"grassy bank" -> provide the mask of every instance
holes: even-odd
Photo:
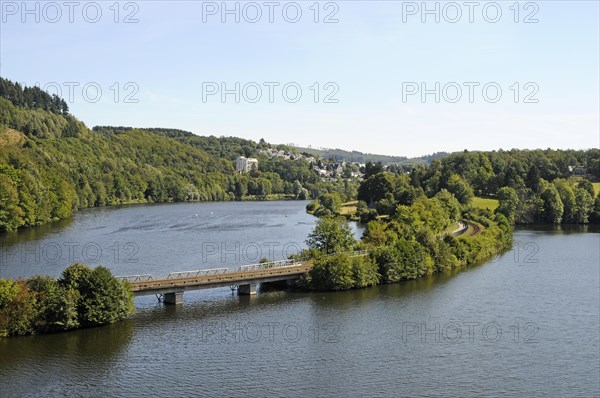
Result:
[[[492,211],[492,212],[498,207],[499,203],[498,199],[486,198],[478,197],[474,197],[472,200],[472,206],[479,209],[488,209]]]

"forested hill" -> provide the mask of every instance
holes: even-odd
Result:
[[[171,138],[183,143],[199,148],[212,155],[234,161],[239,156],[247,156],[245,157],[257,156],[257,151],[272,148],[280,149],[290,153],[297,153],[298,151],[294,148],[283,145],[274,146],[267,143],[262,139],[258,142],[236,137],[228,137],[200,136],[184,130],[163,128],[139,128],[138,130],[149,132],[162,136]],[[106,134],[113,135],[133,130],[129,127],[95,126],[92,130]]]
[[[338,161],[355,162],[366,164],[367,162],[380,163],[384,165],[397,165],[410,167],[417,165],[423,165],[431,163],[434,159],[440,159],[449,156],[451,153],[443,152],[439,152],[415,158],[408,158],[404,156],[393,156],[365,153],[358,151],[349,151],[341,149],[330,149],[322,148],[318,149],[314,148],[294,147],[300,152],[304,152],[327,159],[334,159]]]
[[[41,224],[71,216],[74,211],[81,208],[116,204],[179,201],[213,201],[218,200],[316,197],[335,190],[344,194],[348,184],[342,181],[338,183],[323,182],[305,159],[295,159],[260,157],[259,170],[242,175],[235,173],[233,159],[239,155],[253,155],[259,147],[271,147],[266,143],[231,138],[199,137],[187,132],[164,129],[139,129],[115,127],[99,127],[91,130],[69,113],[66,105],[59,108],[51,104],[62,104],[61,100],[40,91],[22,87],[2,78],[0,86],[0,232]]]

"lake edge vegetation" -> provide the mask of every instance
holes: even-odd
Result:
[[[76,263],[66,268],[58,280],[48,276],[34,276],[24,280],[0,279],[0,338],[4,337],[61,332],[76,329],[110,324],[123,320],[134,312],[133,294],[128,281],[116,279],[107,268],[100,266],[93,269],[84,265]]]
[[[300,255],[316,258],[315,265],[299,283],[300,287],[319,290],[343,290],[413,279],[481,262],[509,248],[512,243],[512,224],[600,224],[600,194],[596,180],[600,179],[600,150],[592,149],[587,151],[557,150],[469,152],[457,153],[435,160],[428,166],[418,166],[409,171],[398,169],[391,171],[380,163],[367,163],[365,176],[358,189],[357,202],[344,203],[335,192],[323,195],[307,204],[307,212],[321,218],[306,242],[310,249]],[[355,220],[367,224],[361,242],[354,242],[347,220]],[[368,256],[352,257],[348,251],[369,250]],[[461,236],[455,237],[452,232],[460,225],[467,225]]]

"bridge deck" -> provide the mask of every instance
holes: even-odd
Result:
[[[313,265],[310,261],[308,263],[251,271],[246,271],[230,272],[221,274],[205,275],[184,278],[168,279],[160,279],[134,282],[130,282],[135,296],[155,294],[163,294],[178,291],[183,291],[221,287],[245,284],[252,284],[285,280],[295,279],[311,269]]]

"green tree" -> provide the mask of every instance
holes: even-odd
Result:
[[[460,203],[464,205],[469,204],[474,196],[473,191],[471,187],[467,181],[463,179],[460,175],[454,174],[449,179],[447,188],[449,192],[453,194]]]
[[[380,276],[377,264],[374,259],[368,256],[358,256],[356,257],[352,257],[351,264],[352,262],[352,270],[354,282],[353,288],[362,288],[372,286],[379,284]]]
[[[62,273],[61,278],[58,279],[58,283],[62,286],[70,289],[79,290],[82,285],[89,283],[88,281],[91,276],[92,269],[80,263],[75,263],[65,269]]]
[[[589,222],[589,217],[593,210],[594,204],[594,199],[592,195],[590,195],[587,189],[583,188],[576,187],[574,191],[575,197],[575,209],[573,213],[573,222],[585,224]]]
[[[517,194],[514,188],[508,187],[502,187],[498,192],[497,197],[499,201],[498,209],[494,210],[498,213],[502,214],[512,223],[514,222],[519,204],[519,199]]]
[[[435,270],[438,272],[443,272],[451,270],[458,267],[460,263],[449,244],[444,240],[437,239],[432,248],[433,253],[432,255],[435,266]],[[450,236],[448,239],[452,239]]]
[[[23,223],[21,218],[23,214],[22,210],[19,206],[19,198],[17,190],[10,178],[0,173],[0,232],[5,231],[14,231]]]
[[[415,279],[434,272],[434,264],[433,260],[425,248],[425,247],[415,240],[402,238],[396,242],[393,246],[384,247],[375,252],[375,258],[379,267],[379,272],[384,283],[396,282],[403,280]]]
[[[342,203],[340,196],[336,191],[332,193],[326,194],[319,196],[319,201],[322,207],[326,209],[333,214],[338,213]]]
[[[366,163],[365,172],[365,178],[369,179],[368,178],[375,175],[383,172],[384,168],[381,162],[374,163],[374,162],[369,161]]]
[[[392,177],[387,173],[381,172],[367,178],[367,179],[362,182],[358,190],[358,199],[369,203],[373,203],[383,199],[388,192],[392,192],[394,187]]]
[[[36,314],[34,303],[34,299],[25,284],[20,282],[14,282],[0,279],[0,300],[4,301],[4,306],[0,306],[0,337],[19,335],[27,335],[34,332],[33,324]]]
[[[318,220],[316,225],[312,232],[310,233],[306,242],[309,248],[327,254],[337,253],[352,250],[356,242],[352,231],[346,219],[340,217],[336,218],[323,218]]]
[[[378,247],[387,244],[389,240],[393,239],[393,234],[387,231],[387,224],[380,220],[373,220],[368,222],[362,237],[362,241],[367,244],[373,247]]]
[[[19,292],[20,288],[15,282],[10,279],[4,279],[0,278],[0,309],[1,309],[9,305]]]
[[[293,193],[297,199],[299,197],[303,191],[304,188],[303,187],[301,182],[297,180],[295,180],[293,184]]]
[[[577,187],[585,190],[589,193],[592,198],[596,196],[593,185],[589,180],[585,179],[583,179],[578,183]]]
[[[385,194],[384,198],[378,201],[376,207],[378,214],[383,215],[393,215],[395,211],[397,204],[392,193],[389,192]]]
[[[561,201],[563,205],[563,215],[562,220],[568,223],[576,222],[575,221],[576,200],[574,191],[571,182],[565,179],[556,179],[553,183],[560,197]]]
[[[128,287],[127,282],[122,282],[115,279],[107,268],[97,266],[79,288],[80,297],[79,306],[79,315],[80,323],[84,326],[92,326],[113,323],[123,319],[133,312],[133,296]]]
[[[394,196],[398,203],[404,205],[411,205],[420,197],[424,196],[424,193],[421,187],[416,188],[410,185],[402,185],[397,187],[394,193]]]
[[[555,224],[560,224],[563,216],[564,209],[562,201],[560,196],[556,188],[551,184],[547,184],[547,186],[544,190],[540,196],[543,201],[543,211],[541,216],[544,221]]]
[[[596,197],[594,201],[594,204],[592,210],[590,214],[590,222],[596,224],[600,224],[600,192]]]
[[[133,312],[133,296],[127,282],[115,279],[106,267],[98,267],[93,270],[81,264],[74,264],[65,270],[59,282],[61,286],[75,290],[78,298],[77,305],[79,323],[83,326],[93,326],[112,323],[125,318]]]
[[[352,260],[348,255],[340,254],[335,256],[318,258],[309,272],[312,287],[318,290],[344,290],[351,289],[355,284]]]
[[[437,199],[443,208],[448,218],[452,222],[459,220],[461,216],[461,207],[460,203],[453,194],[452,194],[445,189],[441,189],[435,196],[435,199]]]
[[[27,286],[35,297],[35,304],[36,318],[34,322],[34,328],[36,332],[43,333],[61,331],[79,327],[77,312],[77,295],[75,291],[62,287],[55,279],[48,277],[38,276],[28,279]]]

